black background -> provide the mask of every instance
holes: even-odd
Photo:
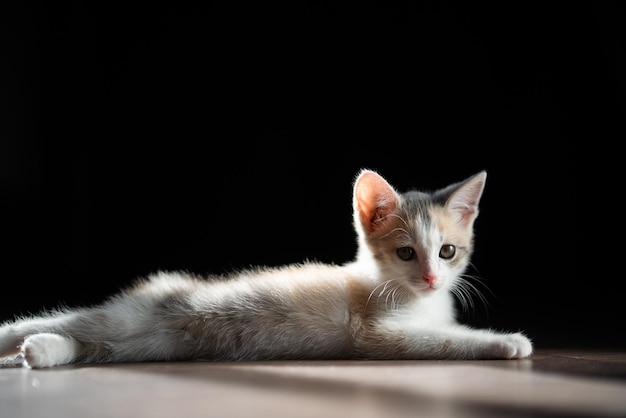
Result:
[[[599,2],[473,5],[469,2],[293,1],[285,2],[192,2],[20,4],[3,4],[2,148],[0,152],[3,258],[1,319],[59,305],[94,304],[139,277],[159,269],[220,273],[251,265],[275,265],[311,259],[340,263],[353,259],[355,248],[351,214],[352,181],[361,166],[377,170],[399,189],[440,187],[486,169],[489,175],[476,228],[475,274],[481,276],[488,307],[477,299],[475,309],[462,320],[479,326],[526,331],[538,346],[624,346],[620,229],[623,222],[620,177],[626,67],[623,5]]]

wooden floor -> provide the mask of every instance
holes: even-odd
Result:
[[[626,351],[578,350],[539,350],[531,359],[512,361],[304,361],[235,363],[188,362],[82,366],[70,366],[41,370],[13,367],[0,367],[0,417],[7,418],[164,417],[172,418],[199,417],[291,418],[306,417],[342,418],[405,417],[626,417]]]

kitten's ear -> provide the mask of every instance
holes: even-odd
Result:
[[[364,169],[360,173],[355,181],[353,193],[353,206],[355,213],[355,219],[357,216],[366,232],[371,233],[380,229],[384,224],[385,218],[395,209],[399,202],[399,198],[397,193],[391,185],[381,176],[373,171]]]
[[[445,205],[446,209],[452,213],[459,224],[466,227],[471,225],[478,215],[478,206],[484,187],[487,175],[486,171],[482,171],[477,174],[453,186],[451,194],[447,200]]]

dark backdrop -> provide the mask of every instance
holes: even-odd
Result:
[[[159,269],[183,269],[198,273],[220,273],[250,265],[275,265],[311,259],[340,263],[352,259],[355,249],[351,220],[351,183],[361,166],[377,170],[399,189],[440,187],[486,169],[489,176],[478,221],[474,273],[482,278],[487,307],[477,299],[474,311],[462,319],[478,326],[527,331],[539,346],[626,346],[622,322],[620,225],[619,182],[625,81],[623,5],[603,2],[475,6],[465,2],[292,1],[286,2],[149,2],[144,5],[68,2],[61,5],[6,4],[2,6],[3,67],[1,177],[3,266],[0,314],[3,319],[64,303],[71,305],[96,303],[136,278]]]

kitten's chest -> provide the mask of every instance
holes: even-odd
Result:
[[[435,294],[416,298],[401,308],[394,311],[387,311],[384,316],[387,319],[408,322],[416,326],[435,327],[450,325],[456,321],[452,296],[446,292],[442,292]]]
[[[391,298],[380,298],[376,296],[376,291],[361,283],[353,283],[349,286],[350,294],[350,312],[354,328],[373,323],[389,321],[400,321],[409,323],[419,326],[448,325],[455,322],[455,311],[452,297],[447,291],[421,297],[405,297],[399,300],[391,300]]]

